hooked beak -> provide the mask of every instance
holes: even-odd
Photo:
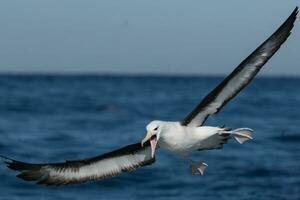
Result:
[[[145,143],[149,140],[150,140],[151,150],[151,157],[154,158],[154,156],[157,144],[157,139],[156,135],[153,135],[149,130],[146,134],[146,135],[142,141],[141,144],[142,148],[144,146],[144,142]]]

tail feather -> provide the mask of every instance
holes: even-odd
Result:
[[[249,128],[241,128],[237,129],[233,129],[235,130],[227,129],[223,129],[221,133],[222,136],[233,136],[238,143],[242,144],[248,140],[253,139],[252,136],[252,134],[253,130]]]
[[[242,144],[247,141],[251,139],[253,139],[252,136],[252,134],[253,130],[248,128],[238,128],[240,129],[236,129],[232,131],[232,134],[234,138],[235,138],[238,143]]]

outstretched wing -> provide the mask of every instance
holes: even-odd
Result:
[[[280,47],[286,40],[290,34],[295,22],[298,11],[298,7],[296,7],[292,13],[284,23],[263,43],[250,55],[228,76],[212,91],[203,99],[191,113],[189,113],[181,123],[182,125],[189,126],[201,126],[205,121],[209,115],[218,113],[223,106],[230,100],[234,97],[252,80],[262,67],[277,51]]]
[[[68,161],[60,163],[38,164],[32,164],[18,161],[2,156],[6,161],[8,168],[19,171],[18,177],[27,181],[35,181],[39,184],[50,185],[62,185],[79,183],[113,177],[122,173],[135,170],[146,165],[149,165],[155,162],[155,158],[151,158],[151,148],[149,142],[142,147],[140,143],[132,144],[112,152],[91,158],[82,160]]]

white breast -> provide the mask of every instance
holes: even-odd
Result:
[[[217,133],[220,129],[216,127],[203,126],[201,127],[193,127],[181,126],[179,122],[166,122],[162,131],[160,140],[159,141],[159,146],[164,149],[166,149],[175,153],[180,154],[186,154],[190,152],[191,151],[196,150],[200,148],[202,144],[201,142],[208,138],[209,137]]]

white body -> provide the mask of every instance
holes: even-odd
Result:
[[[232,136],[241,144],[245,141],[251,139],[251,134],[252,130],[247,128],[238,129],[230,131],[224,128],[208,126],[193,127],[187,126],[183,126],[178,122],[153,121],[147,127],[147,129],[158,126],[160,127],[159,134],[158,146],[161,148],[166,149],[179,155],[186,156],[189,152],[197,150],[205,150],[221,148],[224,143]]]
[[[211,149],[217,148],[219,146],[220,142],[223,138],[220,134],[224,129],[217,127],[206,126],[196,127],[183,126],[178,122],[163,122],[162,130],[163,134],[162,133],[160,139],[158,142],[158,146],[164,149],[180,154],[184,155],[194,150]]]

